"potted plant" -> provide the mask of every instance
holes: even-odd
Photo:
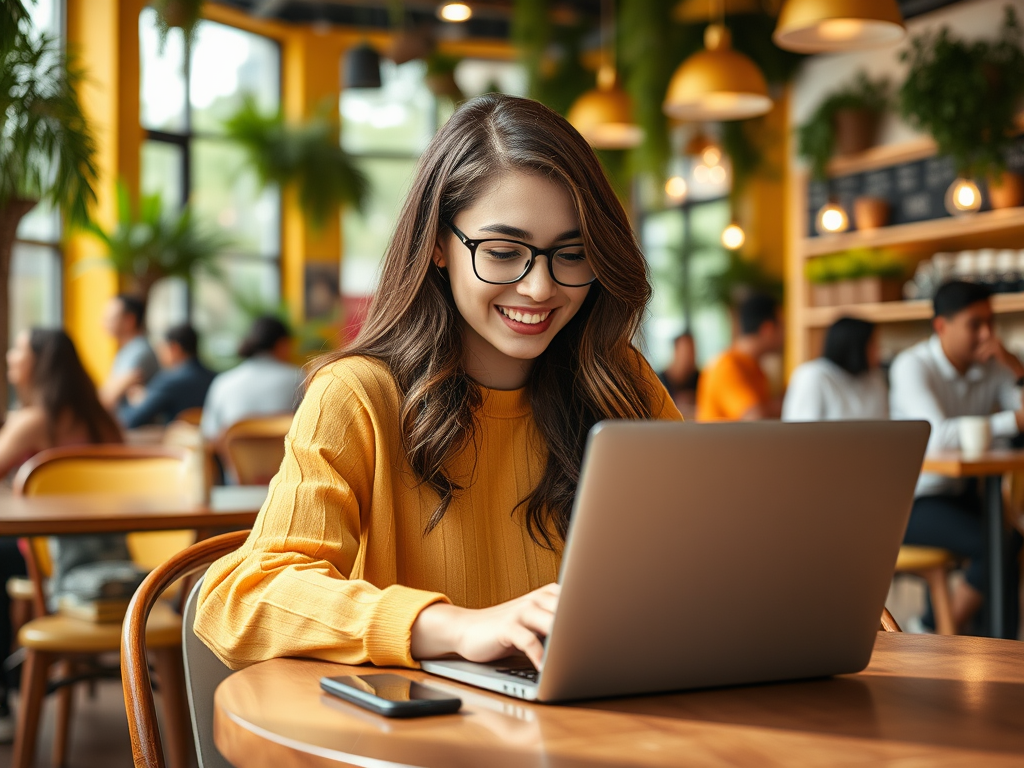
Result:
[[[450,98],[455,104],[465,99],[454,77],[455,70],[461,59],[443,54],[436,51],[426,59],[426,66],[425,83],[435,96]]]
[[[907,77],[899,93],[901,112],[913,126],[929,133],[937,143],[939,153],[953,157],[960,178],[989,178],[989,190],[997,190],[992,203],[997,207],[1022,204],[1021,195],[1000,195],[998,190],[1024,192],[1018,179],[1006,177],[1005,156],[1015,132],[1015,117],[1024,93],[1024,51],[1021,47],[1022,31],[1013,8],[1008,5],[998,40],[969,42],[951,37],[948,27],[916,37],[900,57],[910,65]]]
[[[890,102],[888,79],[871,80],[862,70],[852,82],[829,96],[820,104],[808,120],[798,128],[798,153],[810,163],[813,178],[824,181],[827,177],[827,164],[833,154],[846,155],[863,151],[875,143],[879,121]]]
[[[133,209],[128,190],[122,181],[117,186],[118,212],[118,225],[110,232],[95,224],[90,224],[87,230],[105,244],[107,255],[102,261],[128,280],[129,289],[146,299],[156,281],[168,277],[176,277],[190,283],[199,270],[219,277],[217,258],[230,244],[230,239],[218,232],[201,228],[188,205],[176,214],[166,213],[159,195],[144,196],[137,210]]]
[[[263,185],[275,184],[283,188],[294,185],[301,208],[307,215],[314,228],[322,225],[330,214],[342,205],[351,205],[361,211],[370,188],[367,178],[339,144],[339,129],[327,104],[310,119],[301,125],[287,125],[280,111],[274,115],[262,115],[253,97],[247,96],[240,110],[225,122],[227,136],[242,146]]]
[[[152,6],[156,12],[160,44],[162,48],[171,29],[178,28],[182,30],[184,38],[186,51],[190,50],[201,17],[204,0],[153,0]]]
[[[84,76],[57,38],[30,35],[24,5],[16,1],[4,3],[0,16],[0,120],[0,247],[0,338],[5,347],[9,334],[8,299],[11,256],[18,226],[22,218],[41,200],[61,208],[71,226],[88,222],[88,208],[95,200],[97,174],[95,140],[81,108],[77,89]],[[7,397],[6,361],[0,354],[0,415],[6,410]]]
[[[827,307],[839,304],[836,289],[840,276],[833,267],[832,258],[827,255],[809,260],[805,264],[805,274],[810,286],[810,304],[814,307]]]
[[[902,296],[902,279],[904,272],[904,266],[898,258],[886,251],[877,249],[865,249],[852,254],[860,263],[860,276],[856,282],[856,303],[875,303],[900,300]]]

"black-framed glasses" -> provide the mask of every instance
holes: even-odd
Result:
[[[555,282],[565,287],[582,287],[590,284],[596,280],[596,276],[587,258],[582,244],[573,244],[544,249],[516,240],[491,238],[483,239],[470,239],[451,222],[444,222],[470,252],[475,274],[481,281],[492,284],[511,284],[522,280],[530,271],[540,255],[546,256],[550,275]]]

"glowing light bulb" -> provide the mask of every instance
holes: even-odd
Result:
[[[849,226],[849,217],[846,211],[838,202],[830,201],[819,210],[816,219],[816,229],[819,234],[828,234],[845,232]]]
[[[438,15],[442,20],[450,22],[463,22],[468,20],[472,15],[472,9],[466,3],[445,3],[438,11]]]
[[[702,157],[704,164],[710,167],[716,166],[720,163],[722,156],[721,150],[715,145],[711,144],[703,150]]]
[[[688,190],[688,186],[686,180],[680,176],[672,176],[665,182],[665,191],[667,196],[672,200],[676,202],[682,202],[686,197]]]
[[[720,165],[714,165],[709,170],[709,177],[711,182],[715,184],[722,184],[726,181],[727,173],[724,167]]]
[[[721,237],[721,243],[726,249],[733,250],[737,250],[742,247],[745,242],[745,232],[737,223],[733,222],[728,225],[723,231]]]
[[[711,178],[711,170],[707,165],[699,164],[694,168],[693,173],[694,179],[701,184],[705,184],[709,182]]]
[[[980,190],[973,180],[966,178],[957,178],[948,189],[945,198],[945,207],[952,215],[962,215],[976,212],[980,209],[982,200]]]

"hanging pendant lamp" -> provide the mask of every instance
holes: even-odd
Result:
[[[633,120],[633,107],[631,97],[618,85],[614,57],[614,10],[607,0],[602,5],[602,26],[601,64],[598,71],[597,82],[598,87],[582,94],[572,105],[567,115],[568,120],[594,149],[628,149],[638,146],[643,140],[645,131]]]
[[[846,51],[896,44],[906,35],[906,29],[896,0],[788,0],[782,8],[772,40],[781,48],[800,53],[812,53]]]
[[[377,51],[365,42],[348,50],[344,60],[344,85],[345,89],[354,88],[381,88],[380,56]]]
[[[767,113],[774,105],[768,95],[767,84],[762,73],[751,59],[731,48],[731,36],[728,29],[720,22],[708,26],[705,32],[705,50],[692,55],[681,64],[671,79],[663,106],[664,113],[671,118],[682,120],[736,120],[754,117]]]

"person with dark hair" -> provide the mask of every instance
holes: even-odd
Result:
[[[159,370],[159,362],[145,334],[145,304],[141,298],[128,294],[120,294],[109,300],[104,316],[104,327],[116,341],[118,349],[109,375],[98,391],[100,400],[109,411],[114,412],[127,404],[127,393],[133,388],[145,386]]]
[[[729,349],[709,364],[701,374],[697,389],[696,417],[698,421],[729,421],[772,419],[780,417],[781,401],[772,396],[768,380],[761,367],[761,361],[765,356],[782,350],[784,337],[776,299],[764,294],[752,294],[741,303],[737,311],[739,333]]]
[[[212,442],[220,437],[226,429],[242,419],[294,411],[301,393],[302,370],[291,363],[292,336],[288,327],[277,317],[268,315],[257,318],[239,348],[238,353],[243,360],[239,365],[218,375],[211,385],[204,404],[201,426],[203,437]]]
[[[181,324],[168,329],[159,348],[162,369],[136,399],[118,410],[118,416],[125,427],[131,429],[147,424],[171,422],[185,409],[202,407],[215,374],[203,365],[198,358],[198,334],[189,324]]]
[[[5,477],[38,452],[53,447],[122,442],[121,431],[111,415],[100,402],[93,384],[82,364],[72,341],[64,331],[35,328],[21,333],[7,353],[7,377],[17,395],[20,407],[10,412],[0,431],[0,477]],[[10,599],[4,586],[12,575],[25,575],[25,564],[14,538],[0,538],[0,658],[6,658],[11,648]],[[13,739],[14,725],[8,705],[6,675],[0,671],[0,743]]]
[[[901,419],[925,419],[932,425],[928,451],[959,449],[961,417],[987,417],[992,437],[1006,439],[1019,435],[1024,425],[1024,412],[1018,387],[1024,377],[1024,364],[1004,347],[995,332],[989,289],[982,285],[955,281],[940,286],[934,298],[933,336],[897,355],[890,370],[892,418]],[[963,481],[924,472],[918,481],[905,543],[941,547],[969,560],[965,581],[958,584],[951,597],[954,622],[961,630],[982,605],[988,588],[989,566],[983,519],[976,489]],[[1017,628],[1019,583],[1017,557],[1021,544],[1021,536],[1014,531],[1007,539],[1005,606],[1008,627]]]
[[[492,661],[520,651],[539,666],[559,596],[557,578],[588,432],[601,419],[681,419],[653,370],[633,344],[651,294],[646,265],[625,212],[591,147],[563,117],[536,101],[489,93],[465,102],[439,130],[423,154],[384,257],[379,287],[353,345],[318,361],[285,443],[285,456],[253,532],[241,549],[211,565],[200,593],[194,631],[233,668],[278,656],[307,656],[342,662],[415,667],[418,661],[454,653],[475,661]]]
[[[864,419],[884,420],[889,418],[888,388],[880,367],[880,360],[874,324],[860,319],[845,317],[836,321],[827,331],[822,356],[798,366],[790,378],[783,405],[782,420],[789,421],[859,420]]]
[[[673,357],[668,367],[659,374],[659,378],[670,394],[682,414],[688,417],[694,415],[697,387],[700,374],[697,363],[694,339],[691,333],[687,331],[676,336],[673,345]]]

